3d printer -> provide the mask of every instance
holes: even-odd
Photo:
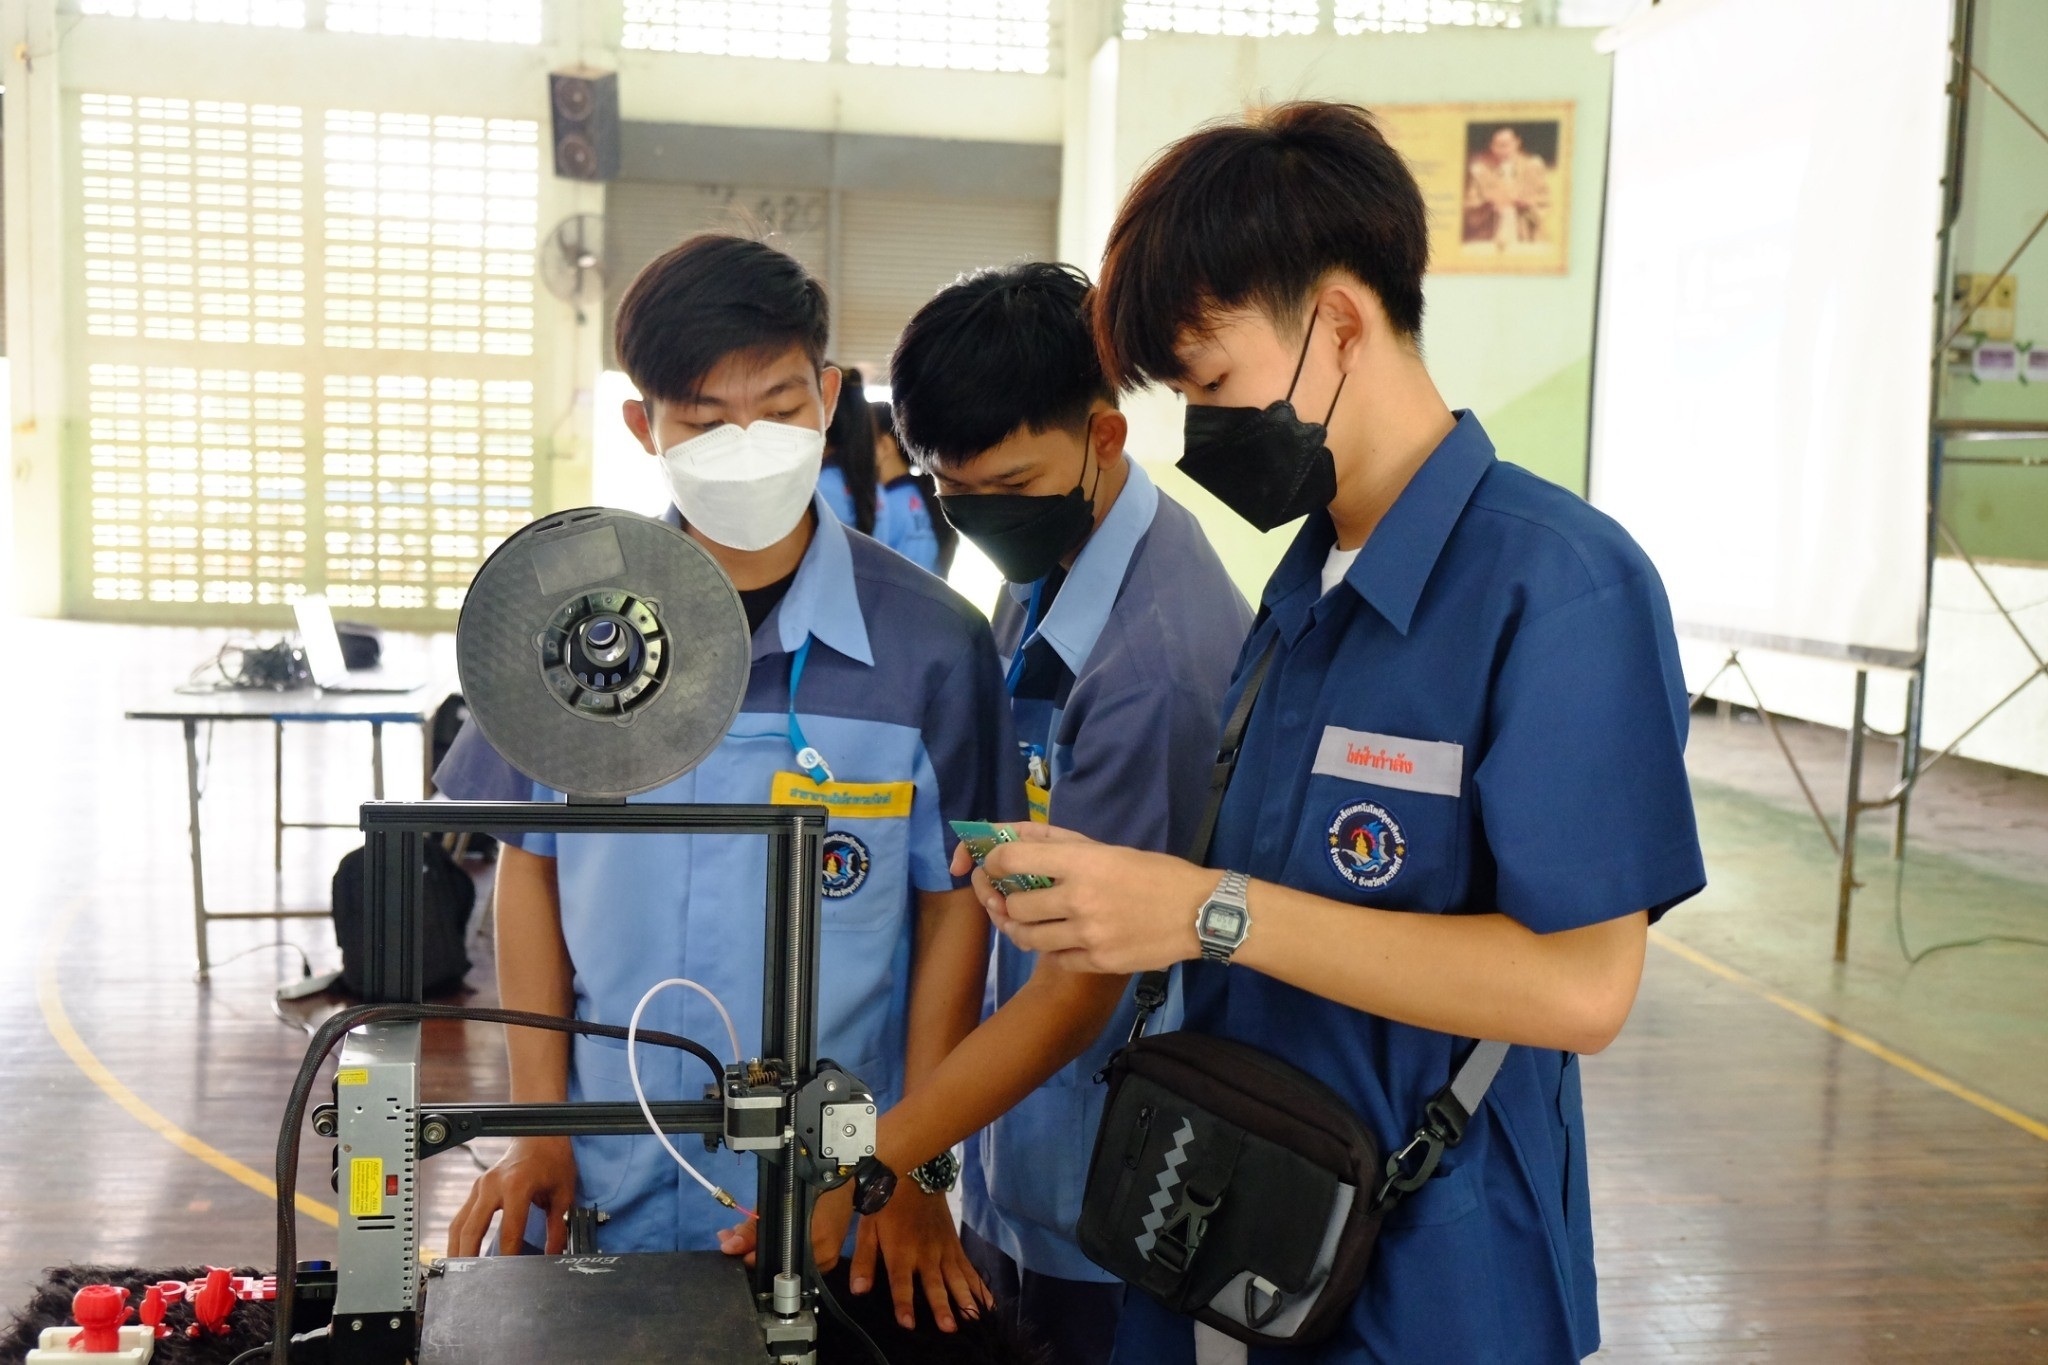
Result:
[[[543,518],[510,537],[476,573],[457,629],[461,684],[475,724],[517,769],[570,796],[566,803],[371,802],[362,808],[372,964],[366,1005],[338,1014],[316,1033],[288,1103],[278,1151],[279,1320],[272,1365],[290,1361],[297,1264],[292,1201],[304,1120],[323,1060],[340,1043],[332,1099],[312,1109],[314,1132],[335,1139],[340,1218],[328,1358],[360,1365],[478,1365],[488,1362],[811,1362],[821,1288],[808,1236],[814,1197],[851,1179],[860,1210],[879,1210],[895,1180],[874,1158],[876,1103],[863,1082],[815,1054],[823,811],[795,806],[625,803],[695,767],[723,738],[745,698],[751,649],[745,613],[724,571],[689,538],[663,523],[616,510],[585,509]],[[763,834],[765,841],[761,1055],[728,1066],[691,1040],[639,1030],[638,1043],[690,1050],[706,1062],[713,1080],[702,1100],[525,1104],[422,1101],[420,1027],[426,1018],[461,1017],[625,1038],[617,1025],[420,1004],[422,841],[445,830],[593,833]],[[659,1132],[694,1135],[758,1157],[758,1253],[752,1271],[719,1253],[574,1255],[494,1258],[418,1264],[418,1163],[481,1136],[642,1134]]]

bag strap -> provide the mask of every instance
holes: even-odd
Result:
[[[1510,1045],[1496,1040],[1479,1040],[1443,1087],[1425,1104],[1423,1121],[1405,1146],[1387,1158],[1382,1180],[1373,1194],[1373,1209],[1386,1213],[1432,1177],[1444,1151],[1461,1143],[1467,1126],[1497,1074]]]
[[[1189,860],[1199,865],[1206,860],[1220,814],[1220,810],[1239,757],[1250,716],[1278,646],[1277,630],[1248,673],[1236,703],[1223,728],[1204,809],[1188,854]],[[1142,1034],[1150,1016],[1166,1003],[1169,978],[1168,970],[1153,970],[1140,974],[1134,996],[1139,1009],[1129,1041],[1134,1041]]]

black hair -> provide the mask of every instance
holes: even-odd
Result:
[[[843,368],[839,400],[826,431],[825,461],[839,466],[855,512],[855,527],[864,534],[872,534],[876,523],[878,506],[878,479],[873,424],[869,416],[863,377],[859,369]]]
[[[896,429],[905,454],[921,465],[947,466],[970,460],[1020,431],[1083,430],[1096,400],[1115,402],[1114,390],[1105,378],[1087,322],[1089,282],[1079,270],[1063,264],[1033,262],[975,271],[941,290],[912,317],[900,338],[890,369]]]
[[[1111,229],[1093,309],[1094,332],[1107,371],[1120,386],[1188,378],[1175,346],[1185,333],[1200,333],[1217,313],[1250,304],[1283,323],[1300,318],[1313,291],[1331,270],[1346,270],[1376,294],[1396,334],[1419,339],[1429,250],[1427,212],[1414,176],[1364,108],[1349,104],[1307,101],[1284,104],[1199,130],[1167,148],[1142,174],[1126,196]]]
[[[904,458],[910,465],[910,477],[922,494],[926,515],[934,534],[938,551],[935,571],[941,579],[948,575],[957,551],[959,532],[940,511],[936,479],[931,472],[905,454]],[[877,443],[885,436],[897,446],[899,453],[904,453],[904,446],[896,431],[892,403],[877,400],[870,403]]]
[[[614,317],[614,351],[619,363],[645,399],[678,402],[694,398],[707,375],[727,357],[747,353],[765,358],[799,345],[814,365],[821,365],[829,330],[829,306],[823,286],[792,256],[756,240],[721,234],[703,234],[689,238],[655,259],[634,278],[619,301]]]

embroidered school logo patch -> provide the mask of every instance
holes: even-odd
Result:
[[[1363,800],[1340,806],[1328,827],[1329,855],[1336,872],[1349,883],[1366,890],[1385,886],[1400,872],[1406,857],[1405,835],[1389,810],[1375,802]]]
[[[823,870],[822,889],[825,897],[839,899],[853,895],[865,881],[870,869],[871,862],[869,850],[859,838],[846,832],[834,830],[827,833],[822,841]]]

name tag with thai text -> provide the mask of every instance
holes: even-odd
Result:
[[[1314,774],[1334,776],[1402,790],[1457,797],[1461,790],[1463,750],[1460,744],[1404,738],[1331,726],[1324,729],[1313,768]]]

